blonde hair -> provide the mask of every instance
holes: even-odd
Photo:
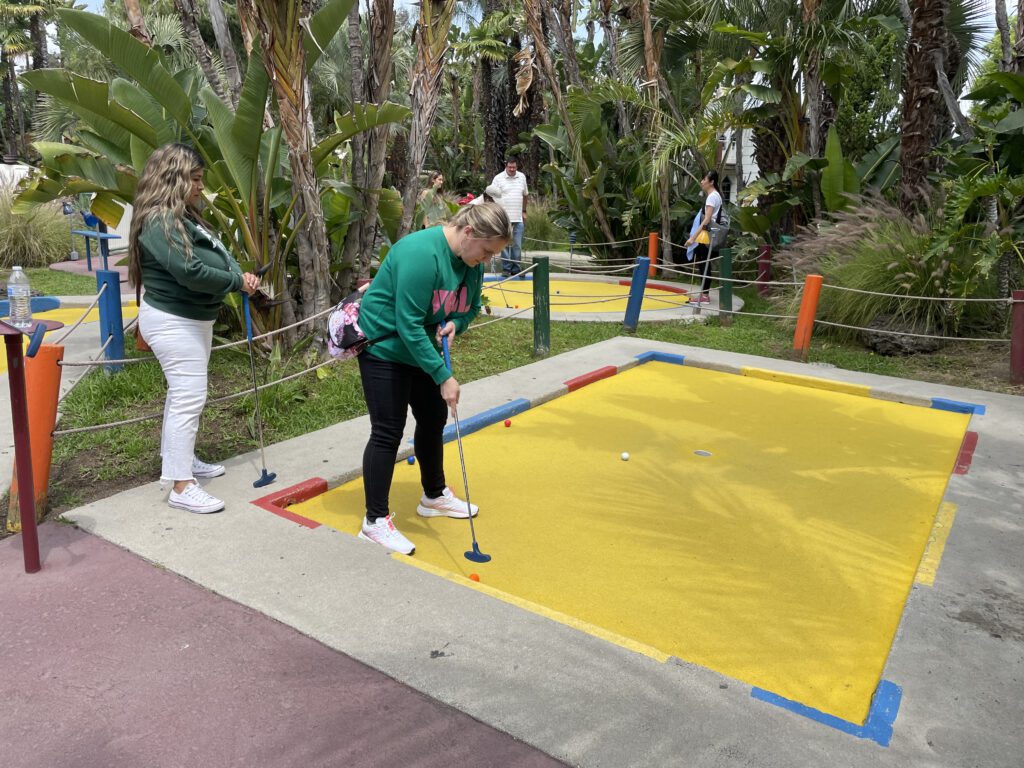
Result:
[[[469,226],[477,237],[485,239],[500,238],[506,240],[512,240],[512,226],[507,214],[503,208],[494,202],[485,202],[478,205],[464,205],[450,218],[448,224],[460,228]]]
[[[133,203],[133,213],[128,245],[129,255],[129,275],[132,285],[141,284],[141,256],[139,238],[145,226],[153,219],[161,225],[168,240],[172,238],[172,230],[178,233],[185,251],[185,262],[189,261],[192,255],[190,239],[184,226],[185,217],[201,222],[201,215],[188,202],[192,189],[192,174],[206,167],[202,158],[194,149],[183,144],[174,143],[158,148],[150,157],[139,179]]]

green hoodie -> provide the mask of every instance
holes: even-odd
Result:
[[[162,223],[154,217],[145,223],[139,237],[142,280],[145,291],[144,300],[153,307],[187,319],[208,321],[216,318],[227,294],[241,289],[243,284],[241,268],[216,237],[188,219],[183,222],[192,245],[192,256],[187,262],[180,234],[173,228],[168,239]]]
[[[450,248],[441,225],[407,235],[392,247],[365,294],[360,306],[359,325],[368,339],[373,340],[394,333],[398,333],[375,344],[368,350],[374,357],[421,368],[439,385],[451,376],[434,341],[437,326],[446,320],[454,322],[457,333],[462,333],[480,312],[483,266],[468,267]]]

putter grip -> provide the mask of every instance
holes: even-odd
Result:
[[[247,335],[251,341],[252,336],[252,330],[250,309],[249,296],[245,291],[242,291],[244,313]]]
[[[442,336],[442,348],[445,364],[449,371],[451,372],[452,370],[448,336]]]

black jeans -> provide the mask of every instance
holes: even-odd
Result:
[[[693,270],[698,276],[702,276],[702,282],[701,293],[709,293],[712,284],[711,275],[710,250],[709,246],[701,244],[697,244],[694,253]]]
[[[358,356],[362,385],[371,423],[371,435],[364,451],[363,464],[366,516],[370,523],[389,514],[389,496],[397,454],[410,405],[416,422],[414,445],[424,493],[431,498],[440,497],[446,485],[443,466],[443,430],[447,420],[448,408],[440,393],[440,387],[420,368],[374,358],[368,351]]]

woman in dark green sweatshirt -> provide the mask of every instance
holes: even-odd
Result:
[[[219,512],[225,504],[204,490],[195,480],[224,474],[224,466],[204,463],[195,456],[194,449],[200,418],[207,396],[207,371],[211,349],[213,324],[228,292],[243,290],[251,294],[259,287],[259,277],[243,271],[198,213],[202,199],[204,164],[200,155],[187,145],[171,144],[160,148],[151,155],[137,185],[129,240],[130,278],[135,285],[144,285],[145,292],[139,311],[139,329],[159,361],[168,384],[161,439],[162,483],[172,484],[168,504],[196,513]]]
[[[394,466],[409,407],[416,421],[415,446],[424,493],[416,510],[420,516],[465,518],[478,512],[475,506],[468,512],[466,502],[456,498],[445,483],[442,436],[449,409],[454,413],[459,399],[460,386],[444,363],[439,347],[442,337],[453,338],[464,331],[480,311],[484,263],[501,253],[511,239],[511,226],[503,208],[493,203],[462,207],[447,224],[410,234],[393,245],[360,304],[359,324],[367,339],[380,339],[357,357],[371,423],[371,434],[363,456],[366,513],[359,536],[402,554],[412,554],[415,546],[394,527],[388,506]]]

